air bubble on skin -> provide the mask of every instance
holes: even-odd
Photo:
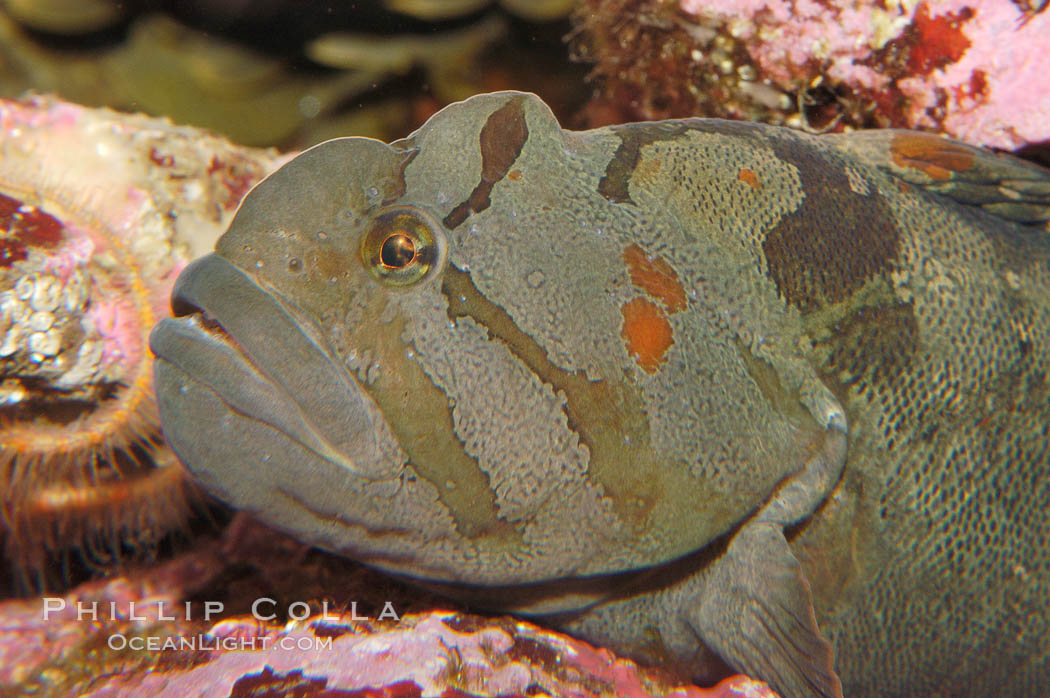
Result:
[[[252,253],[253,249],[251,245],[244,245],[242,249],[244,253],[248,254]]]
[[[472,223],[469,228],[469,231],[471,235],[477,235],[479,232],[479,227],[477,223]]]
[[[379,197],[379,189],[375,186],[371,186],[365,191],[369,199],[375,199]]]
[[[293,273],[297,273],[301,271],[302,267],[302,261],[298,258],[292,258],[288,260],[288,268],[289,272]]]
[[[322,231],[318,231],[316,235],[316,236],[319,240],[324,241],[328,239],[328,236],[326,232]]]
[[[407,359],[413,359],[414,357],[414,352],[411,350],[406,350],[405,355]]]
[[[179,394],[186,394],[188,390],[188,385],[184,383],[180,385],[178,390]]]
[[[268,463],[271,459],[271,454],[267,453],[266,453],[262,455],[262,460],[264,463]]]
[[[265,263],[261,260],[257,260],[254,264],[255,268],[259,269],[263,268],[264,264]]]
[[[447,194],[444,192],[439,191],[436,196],[437,204],[443,205],[447,203],[449,198]]]

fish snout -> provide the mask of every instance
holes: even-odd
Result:
[[[208,491],[239,508],[269,512],[279,507],[276,498],[313,502],[317,492],[342,493],[352,498],[355,489],[398,480],[404,467],[395,449],[379,442],[385,432],[382,415],[328,345],[317,325],[280,293],[264,286],[222,256],[212,253],[191,263],[178,278],[171,298],[175,317],[163,319],[151,332],[150,345],[155,357],[155,387],[165,434],[181,461]],[[310,516],[317,512],[297,513],[292,507],[286,515]],[[303,524],[292,521],[283,527],[295,529]]]

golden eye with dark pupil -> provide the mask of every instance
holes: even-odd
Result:
[[[410,237],[403,233],[395,233],[386,238],[382,245],[380,253],[380,260],[383,265],[391,269],[401,269],[408,266],[416,257],[416,245]]]
[[[360,260],[367,270],[378,280],[387,285],[396,286],[410,286],[428,277],[443,259],[444,235],[442,226],[426,211],[413,206],[396,206],[379,212],[370,222],[361,239]]]

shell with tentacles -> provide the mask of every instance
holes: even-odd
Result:
[[[152,361],[145,341],[151,327],[166,310],[171,281],[188,260],[212,246],[245,191],[277,164],[274,152],[237,147],[221,139],[162,120],[79,107],[39,97],[25,102],[0,101],[0,514],[0,535],[6,555],[32,587],[47,584],[47,565],[76,550],[91,564],[106,565],[122,552],[147,547],[185,520],[194,496],[182,470],[162,440],[152,389]]]

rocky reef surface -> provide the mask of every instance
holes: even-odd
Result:
[[[1050,139],[1050,85],[1050,54],[1045,49],[1050,23],[1048,3],[1013,0],[943,0],[912,2],[872,0],[583,0],[576,16],[580,31],[578,50],[594,62],[601,95],[592,110],[596,122],[694,116],[741,118],[819,129],[874,127],[925,128],[976,144],[1011,150]]]

